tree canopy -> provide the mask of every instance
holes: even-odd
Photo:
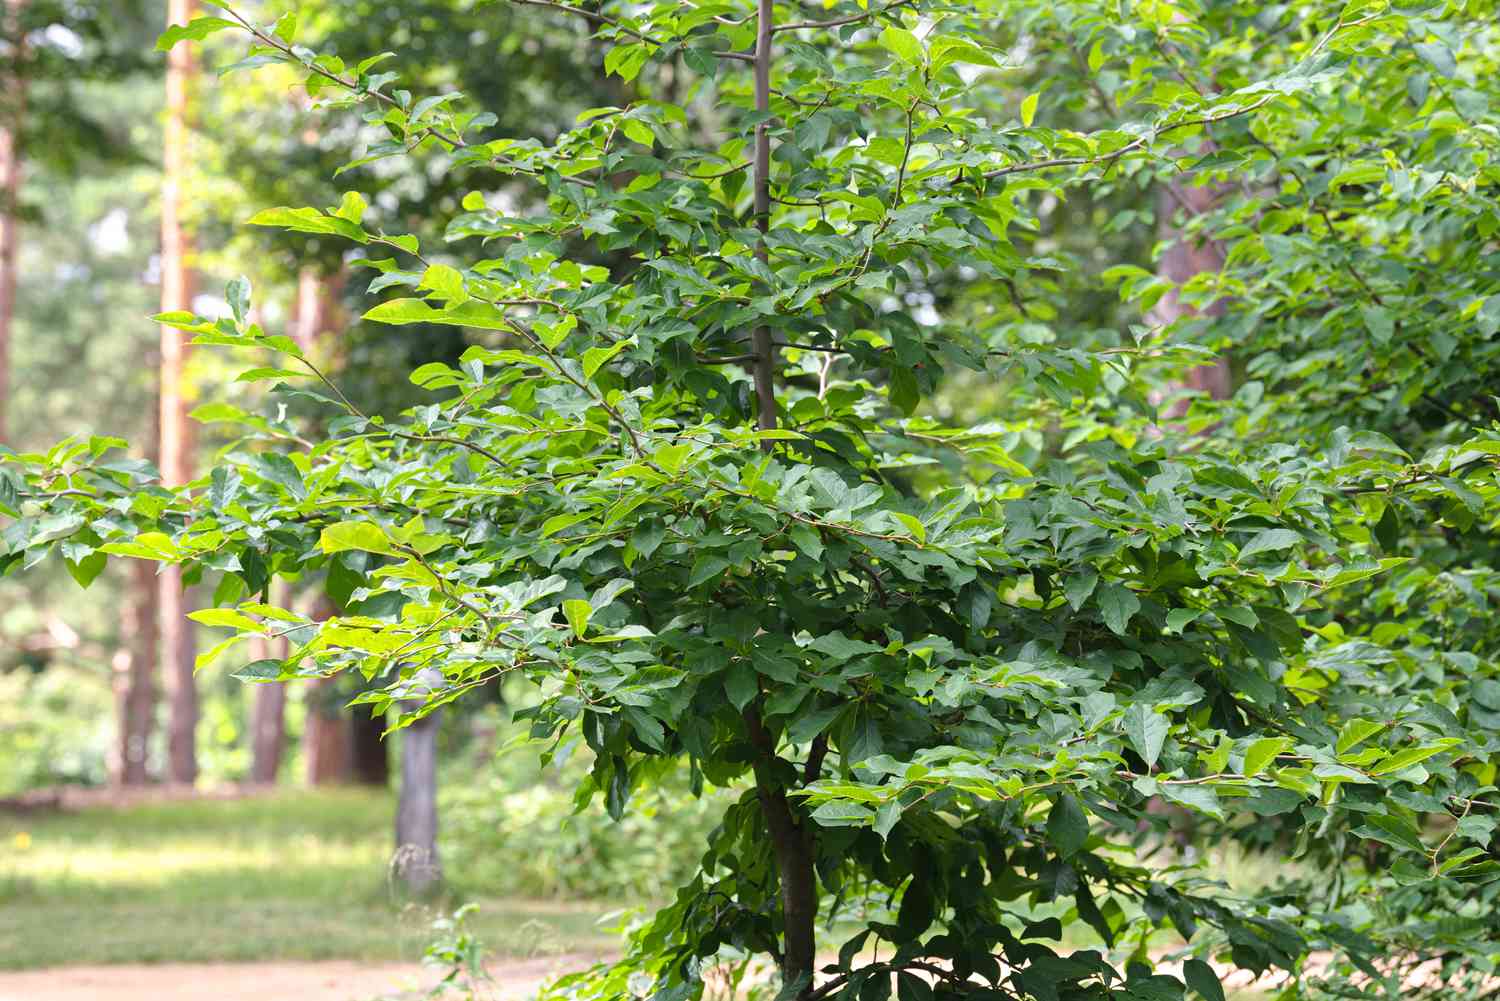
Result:
[[[634,791],[686,764],[695,784],[740,788],[688,886],[635,933],[623,960],[558,982],[558,998],[698,998],[710,968],[769,958],[789,998],[1223,998],[1213,961],[1292,974],[1283,997],[1484,995],[1499,951],[1494,787],[1500,696],[1489,607],[1500,439],[1488,365],[1500,321],[1493,4],[901,1],[808,6],[786,1],[525,3],[587,22],[621,97],[555,137],[494,136],[497,117],[453,91],[410,92],[391,54],[322,54],[299,46],[295,14],[261,25],[233,7],[168,31],[161,46],[248,34],[247,65],[289,66],[318,103],[361,110],[372,141],[339,173],[339,205],[263,208],[249,224],[342,240],[370,277],[368,321],[462,327],[475,338],[458,365],[425,364],[410,375],[429,401],[395,417],[371,416],[291,340],[254,322],[248,281],[230,282],[224,316],[160,315],[195,341],[260,356],[245,378],[327,408],[327,434],[310,441],[278,411],[209,403],[197,415],[239,435],[198,481],[170,491],[106,437],[0,458],[0,571],[20,572],[56,552],[85,586],[112,555],[175,564],[216,589],[197,621],[231,630],[220,651],[266,633],[293,639],[290,657],[247,666],[249,680],[363,672],[376,708],[417,699],[424,714],[501,674],[524,674],[541,692],[530,725],[552,754],[586,743],[596,763],[577,795],[622,816]],[[368,175],[398,161],[467,192],[443,243],[366,223]],[[1136,852],[1186,823],[1195,845],[1235,842],[1303,864],[1271,889],[1233,892],[1187,856],[1168,866]],[[1221,249],[1218,269],[1173,282],[1134,252],[1161,232]],[[320,622],[267,601],[271,578],[319,579],[346,612]],[[1232,362],[1237,390],[1222,401],[1184,389],[1183,372],[1222,357]],[[953,417],[944,392],[961,381],[999,387],[983,424]],[[1171,323],[1152,322],[1167,295],[1190,307]]]

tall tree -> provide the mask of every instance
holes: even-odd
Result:
[[[251,690],[250,734],[251,750],[250,780],[256,784],[271,785],[277,781],[285,748],[287,684],[279,681],[269,681],[254,686]],[[288,656],[289,646],[286,637],[258,637],[248,645],[248,656],[252,663],[270,660],[283,661]],[[279,589],[275,598],[281,605],[290,604],[289,598]]]
[[[111,754],[111,781],[118,786],[140,786],[149,782],[148,761],[157,705],[155,679],[158,660],[158,621],[156,568],[146,560],[131,561],[121,609],[120,642],[111,661],[116,707],[116,727],[115,746]]]
[[[10,368],[12,329],[15,312],[19,262],[20,196],[22,172],[22,137],[26,114],[27,76],[25,67],[27,46],[21,15],[26,0],[4,0],[4,7],[0,9],[0,37],[5,42],[4,62],[0,64],[0,443],[7,442],[7,422],[12,374]]]
[[[395,868],[399,878],[408,891],[421,895],[429,892],[442,881],[442,868],[437,846],[438,824],[437,795],[437,740],[441,710],[422,715],[403,730],[401,737],[401,778],[395,826]],[[404,710],[415,713],[423,709],[424,697],[444,683],[440,672],[430,669],[413,679],[414,697],[405,703]]]
[[[161,311],[191,311],[193,299],[192,244],[185,215],[185,196],[191,164],[190,99],[196,62],[189,47],[177,45],[167,55],[161,208]],[[168,693],[167,754],[168,771],[171,781],[190,784],[197,779],[196,731],[200,712],[195,676],[195,645],[187,591],[180,568],[166,568],[159,577],[160,644]],[[159,463],[164,484],[179,486],[191,479],[193,439],[184,392],[188,351],[187,340],[164,327],[160,341],[159,418]],[[196,0],[168,0],[167,26],[189,23],[196,9]]]

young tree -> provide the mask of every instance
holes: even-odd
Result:
[[[194,61],[190,48],[176,45],[167,55],[166,91],[161,199],[161,300],[163,312],[191,310],[194,293],[191,260],[192,246],[184,213],[184,201],[191,162],[189,118]],[[196,731],[199,715],[195,670],[196,651],[192,627],[187,617],[190,607],[180,567],[167,566],[158,577],[159,634],[168,692],[167,761],[171,781],[190,784],[197,779]],[[192,439],[185,396],[187,343],[164,328],[160,344],[158,460],[164,485],[177,488],[191,480]],[[196,8],[195,0],[168,0],[168,26],[190,22]]]
[[[424,364],[411,378],[434,397],[397,418],[372,417],[296,345],[250,321],[248,283],[231,283],[225,320],[168,312],[159,319],[202,343],[270,348],[286,360],[248,377],[313,379],[277,392],[320,400],[334,415],[324,439],[306,443],[279,417],[225,414],[268,450],[230,452],[210,476],[172,492],[95,462],[82,442],[6,464],[7,568],[31,561],[88,524],[111,552],[220,575],[217,606],[194,617],[245,638],[292,632],[295,649],[243,672],[265,680],[356,669],[388,685],[357,700],[385,711],[441,675],[405,716],[412,723],[502,673],[526,674],[542,696],[527,716],[537,739],[588,745],[596,764],[580,792],[620,817],[634,790],[684,763],[696,782],[745,789],[707,846],[700,873],[634,937],[624,960],[556,984],[557,997],[699,997],[708,968],[766,957],[789,998],[1222,998],[1213,960],[1294,973],[1296,995],[1480,996],[1497,946],[1492,666],[1447,636],[1391,645],[1390,595],[1345,601],[1402,564],[1382,551],[1391,506],[1437,507],[1494,525],[1500,430],[1456,420],[1419,460],[1358,425],[1310,439],[1307,409],[1351,380],[1414,365],[1394,326],[1488,313],[1493,218],[1477,191],[1495,183],[1488,48],[1458,59],[1458,31],[1490,4],[1412,13],[1364,0],[1343,7],[1000,2],[840,4],[813,16],[798,4],[608,4],[601,10],[534,1],[596,25],[608,69],[661,96],[593,110],[553,143],[484,139],[489,120],[451,93],[413,96],[382,65],[300,49],[291,17],[262,28],[232,10],[169,31],[166,43],[236,28],[253,36],[252,60],[293,64],[319,100],[361,106],[386,135],[358,161],[424,154],[427,168],[531,180],[548,196],[533,213],[473,191],[449,234],[487,242],[474,260],[368,224],[358,191],[331,208],[268,208],[252,223],[351,241],[392,297],[365,314],[374,322],[450,325],[481,332],[458,366]],[[990,292],[1046,291],[1045,205],[1076,192],[1186,174],[1207,188],[1254,170],[1270,175],[1212,210],[1226,265],[1178,285],[1130,261],[1106,273],[1143,313],[1172,291],[1187,305],[1234,304],[1160,329],[1057,330],[1040,308],[995,310]],[[1286,434],[1249,386],[1221,436],[1162,434],[1149,395],[1201,363],[1229,329],[1261,320],[1287,397],[1300,392],[1301,437]],[[1320,866],[1319,882],[1232,894],[1199,869],[1151,867],[1127,849],[1161,832],[1158,797],[1192,812],[1201,838],[1292,845]],[[1010,378],[1015,427],[948,427],[922,405],[956,368]],[[267,579],[318,572],[350,600],[323,622],[264,601]],[[1123,119],[1089,130],[1048,124],[1053,105],[1078,106],[1101,89]],[[1062,68],[1025,94],[1008,85],[1009,63],[1033,58]],[[1396,166],[1379,155],[1372,122],[1414,133]],[[1437,226],[1408,261],[1399,223],[1416,216]],[[1063,946],[1064,920],[1111,951]],[[1419,65],[1457,83],[1408,92]],[[1447,265],[1431,299],[1412,274]],[[1175,929],[1175,967],[1152,945]],[[1184,79],[1184,50],[1213,88]],[[1356,314],[1376,337],[1351,339]]]

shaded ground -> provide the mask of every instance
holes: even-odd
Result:
[[[109,964],[345,960],[369,963],[417,962],[434,936],[431,923],[455,904],[405,905],[393,892],[387,876],[394,803],[389,795],[356,790],[268,793],[247,797],[178,799],[166,792],[139,802],[0,813],[0,970]],[[495,899],[455,858],[448,860],[456,898],[482,902],[469,927],[496,961],[612,948],[617,940],[597,923],[609,906],[595,903]]]
[[[156,1001],[365,1001],[421,998],[439,980],[439,974],[412,964],[370,964],[340,961],[302,963],[98,966],[74,967],[0,974],[0,1001]],[[487,1001],[519,1001],[555,974],[589,965],[595,957],[580,954],[498,964],[491,971],[493,981],[482,996]]]

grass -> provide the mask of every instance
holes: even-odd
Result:
[[[482,908],[469,924],[493,957],[524,957],[567,951],[603,951],[617,942],[598,922],[606,906],[547,901],[484,900],[483,887],[463,887],[461,866],[452,899],[425,905],[401,903],[387,879],[394,801],[384,793],[342,790],[280,793],[237,800],[203,800],[19,816],[0,815],[0,970],[92,963],[250,961],[305,959],[416,960],[430,940],[430,922],[462,897],[479,899]]]

